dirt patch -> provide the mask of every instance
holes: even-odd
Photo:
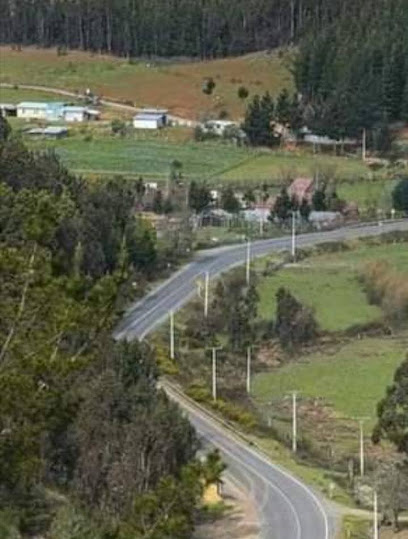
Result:
[[[408,539],[408,529],[403,530],[399,531],[401,532],[395,533],[391,530],[387,530],[381,529],[381,538],[384,539]]]
[[[259,529],[258,516],[252,500],[227,477],[223,487],[223,499],[228,508],[224,515],[213,522],[211,522],[199,525],[194,535],[194,539],[259,539]]]

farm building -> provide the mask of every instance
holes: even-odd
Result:
[[[62,138],[68,135],[68,130],[66,127],[54,126],[49,126],[45,128],[37,128],[29,129],[26,133],[31,136],[43,136],[49,138]]]
[[[139,129],[158,129],[167,125],[167,110],[161,109],[145,109],[134,116],[133,120],[133,124],[134,128]]]
[[[0,103],[0,113],[3,117],[10,116],[16,116],[17,114],[17,106],[13,104],[7,103]]]
[[[99,116],[99,111],[80,106],[75,106],[67,104],[63,102],[22,102],[17,105],[17,117],[25,119],[34,119],[52,121],[82,122],[92,119],[97,119]]]
[[[295,179],[290,185],[288,189],[288,193],[291,198],[295,198],[299,204],[305,199],[306,201],[310,203],[312,199],[314,193],[315,187],[315,182],[313,178],[304,178],[300,177]]]
[[[17,105],[17,117],[25,119],[39,119],[41,120],[60,119],[62,115],[62,108],[64,105],[64,103],[57,103],[35,102],[22,102]]]
[[[228,128],[239,127],[237,123],[232,121],[224,120],[209,120],[202,125],[202,129],[206,132],[212,132],[218,136],[222,136]]]
[[[68,122],[82,122],[91,120],[98,119],[100,114],[98,111],[80,106],[64,106],[62,112],[64,120]]]

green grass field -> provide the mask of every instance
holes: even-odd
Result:
[[[259,374],[254,378],[253,387],[254,395],[260,402],[282,397],[292,390],[299,390],[303,396],[323,398],[326,404],[331,405],[340,414],[349,417],[365,416],[375,419],[376,405],[383,395],[387,386],[391,381],[396,368],[402,361],[407,350],[408,337],[397,339],[377,338],[358,340],[345,345],[329,355],[327,351],[303,357],[301,362],[290,363],[272,372]]]
[[[316,317],[322,329],[330,331],[342,331],[355,324],[367,323],[382,318],[382,313],[379,307],[368,304],[366,296],[358,279],[358,273],[367,261],[377,259],[385,259],[402,271],[408,269],[408,246],[404,243],[393,245],[382,245],[371,247],[361,243],[358,248],[341,253],[327,254],[308,258],[298,265],[284,269],[274,275],[261,278],[258,290],[261,298],[259,312],[260,316],[268,320],[274,317],[276,310],[276,293],[279,287],[283,286],[288,288],[299,300],[314,309]]]
[[[337,190],[339,197],[349,201],[354,201],[358,203],[360,208],[368,207],[372,207],[376,206],[385,210],[388,210],[392,208],[392,192],[397,182],[396,180],[378,178],[372,179],[366,178],[368,179],[351,182],[338,182]]]
[[[167,178],[170,171],[170,166],[173,160],[179,160],[183,165],[183,174],[188,178],[200,178],[205,179],[213,176],[226,167],[239,163],[247,159],[251,155],[251,151],[246,149],[239,149],[232,146],[213,143],[203,143],[185,142],[181,144],[149,137],[144,140],[132,138],[121,139],[112,137],[96,138],[86,142],[83,137],[74,137],[56,141],[45,141],[31,142],[30,147],[34,149],[53,148],[60,157],[63,163],[73,170],[83,172],[140,175],[147,177]]]
[[[227,170],[221,175],[221,179],[226,180],[247,180],[252,178],[261,181],[266,181],[277,178],[299,176],[312,176],[319,170],[330,169],[338,178],[353,179],[361,178],[368,175],[369,171],[365,164],[356,158],[346,158],[324,155],[316,155],[306,152],[293,152],[277,151],[272,153],[270,152],[259,152],[251,159],[237,167]]]
[[[259,293],[261,298],[260,315],[266,319],[273,319],[276,311],[276,303],[275,294],[279,287],[283,286],[289,289],[300,301],[314,308],[317,320],[321,328],[329,331],[344,330],[351,325],[369,322],[381,318],[381,310],[377,307],[368,304],[365,294],[361,287],[356,275],[345,268],[322,268],[317,271],[316,267],[297,267],[299,268],[284,269],[275,276],[263,280],[259,287]]]
[[[153,133],[139,132],[132,132],[125,138],[114,138],[109,135],[109,128],[102,129],[94,124],[87,129],[93,136],[92,140],[86,142],[79,132],[81,127],[76,126],[71,137],[57,141],[28,142],[34,149],[53,148],[60,155],[63,162],[71,169],[82,172],[139,175],[161,178],[168,176],[170,163],[175,159],[182,161],[184,177],[210,180],[212,185],[221,185],[229,181],[236,185],[253,183],[258,185],[265,181],[279,187],[287,176],[312,175],[317,171],[333,164],[339,177],[351,179],[363,176],[369,172],[360,162],[325,156],[299,155],[292,155],[279,151],[267,152],[255,149],[237,147],[231,144],[219,142],[194,143],[191,139],[191,133],[185,130],[176,128]]]

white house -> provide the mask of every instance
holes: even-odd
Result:
[[[133,124],[134,128],[139,129],[157,129],[163,127],[167,124],[167,111],[163,109],[144,109],[143,111],[135,115],[133,119]]]
[[[100,112],[83,106],[71,105],[61,102],[22,102],[17,105],[17,117],[25,119],[35,119],[51,121],[81,122],[93,119],[98,119]]]
[[[209,120],[202,125],[202,129],[205,131],[211,131],[217,135],[222,136],[227,128],[236,127],[239,125],[235,122],[226,120]]]
[[[99,111],[95,111],[81,106],[64,106],[62,111],[63,119],[68,122],[82,122],[87,121],[93,119],[98,119],[99,115]]]
[[[17,105],[17,117],[25,119],[44,119],[44,120],[48,119],[48,115],[49,105],[48,103],[38,102],[22,102]]]

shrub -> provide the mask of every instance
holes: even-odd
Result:
[[[408,281],[407,274],[398,272],[391,267],[387,262],[378,261],[367,264],[361,277],[370,302],[381,306],[384,311],[387,318],[394,321],[403,321],[408,319]]]
[[[296,348],[301,345],[315,340],[318,334],[318,325],[314,317],[312,310],[304,306],[285,288],[281,287],[277,292],[277,315],[275,329],[280,342],[283,348],[290,349]]]
[[[392,194],[393,204],[395,209],[403,212],[408,215],[408,177],[400,181],[395,188]]]
[[[119,119],[113,119],[111,123],[111,128],[112,134],[117,135],[124,136],[126,133],[126,126],[125,122]]]
[[[211,391],[205,386],[199,383],[193,383],[187,388],[186,393],[190,398],[198,402],[210,402],[211,398]]]
[[[240,86],[237,93],[239,98],[243,100],[247,98],[249,94],[249,93],[248,89],[244,86]]]

